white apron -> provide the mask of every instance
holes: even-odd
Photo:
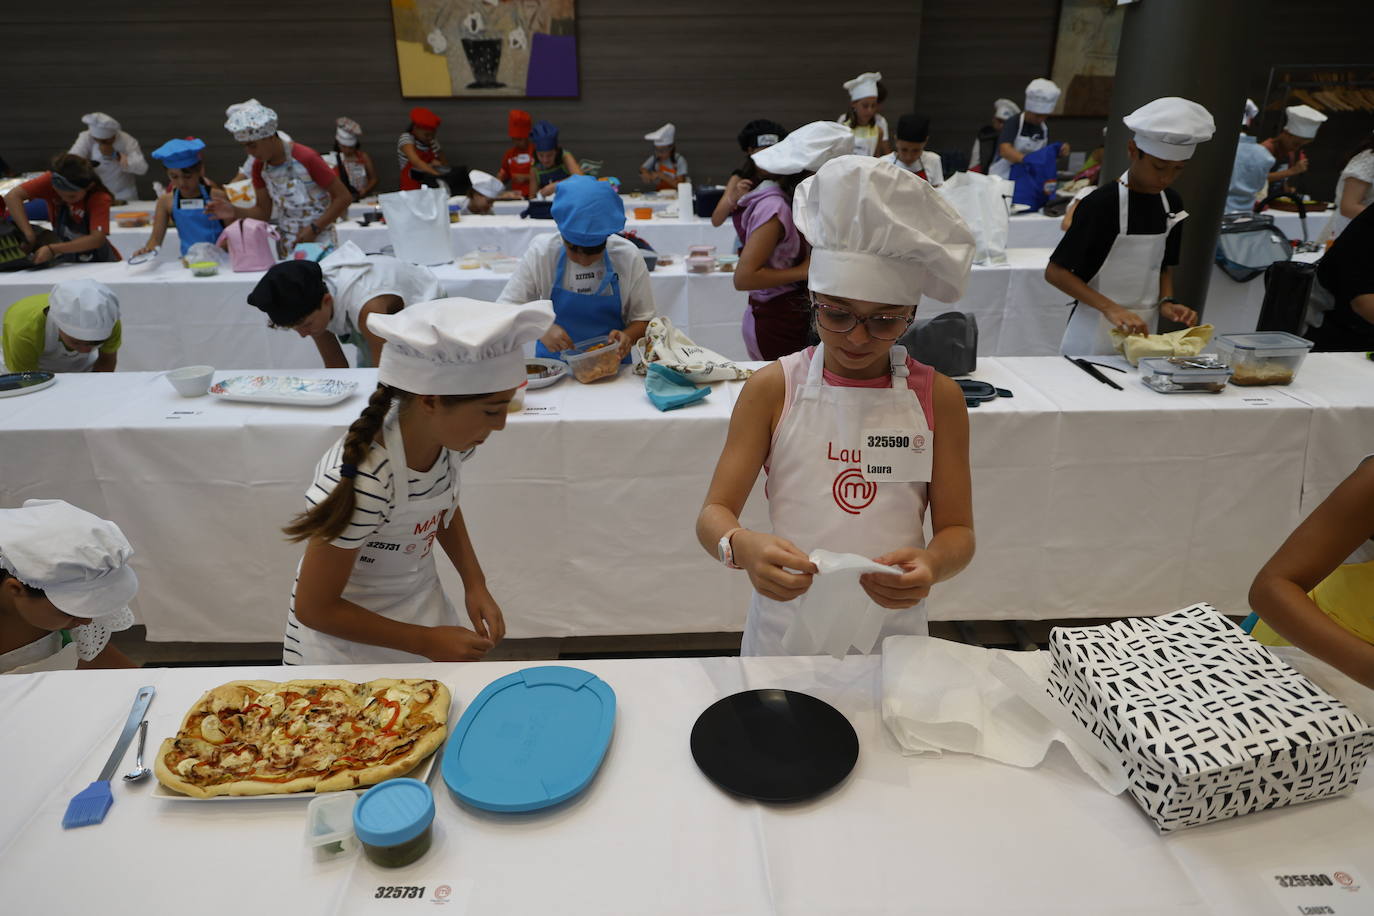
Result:
[[[45,332],[44,347],[38,361],[38,369],[55,372],[83,372],[90,371],[99,357],[98,346],[87,353],[71,350],[60,340],[58,324],[45,314]]]
[[[1167,198],[1163,192],[1159,195],[1166,217],[1165,231],[1159,234],[1127,234],[1129,192],[1123,175],[1118,188],[1120,230],[1101,268],[1087,285],[1143,319],[1153,334],[1157,329],[1159,313],[1159,277],[1169,231],[1188,216],[1185,210],[1175,214],[1169,213]],[[1073,356],[1108,355],[1116,352],[1109,333],[1113,326],[1099,310],[1080,303],[1072,310],[1061,344],[1061,354]]]
[[[931,436],[920,401],[907,385],[906,350],[898,345],[891,349],[893,387],[881,389],[836,387],[823,384],[824,345],[816,346],[803,385],[798,387],[772,449],[766,489],[773,532],[808,553],[817,549],[875,557],[903,547],[925,547],[923,522],[927,501],[927,483],[868,482],[863,479],[860,461],[864,429],[900,428]],[[755,593],[751,599],[740,655],[783,655],[783,636],[807,594],[790,602],[778,602]],[[907,610],[890,612],[879,637],[927,633],[924,602]],[[870,599],[856,583],[852,595],[853,613],[863,613]]]
[[[1041,136],[1037,138],[1028,136],[1021,133],[1024,123],[1024,112],[1018,118],[1018,131],[1012,146],[1017,152],[1025,155],[1040,150],[1047,144],[1049,134],[1047,126],[1043,125],[1044,130]],[[1010,179],[1010,171],[1012,163],[999,155],[989,167],[989,174],[993,176]]]
[[[22,674],[63,670],[75,670],[80,658],[75,640],[63,646],[61,632],[55,631],[30,643],[0,655],[0,674]]]
[[[383,439],[393,471],[394,491],[391,518],[365,541],[341,597],[382,616],[420,626],[459,625],[457,614],[441,588],[432,552],[437,533],[448,524],[459,499],[460,462],[451,452],[448,457],[454,481],[453,488],[439,495],[411,501],[404,446],[394,415],[383,427]],[[294,605],[288,615],[285,648],[301,653],[284,652],[284,661],[290,665],[425,662],[429,659],[394,649],[348,641],[310,628],[296,620]]]
[[[318,222],[330,206],[331,198],[328,191],[311,180],[304,166],[291,155],[292,144],[286,144],[286,161],[278,166],[263,164],[262,177],[273,206],[272,219],[281,231],[287,254],[293,248],[301,231],[313,221]],[[315,241],[324,246],[338,247],[337,237],[331,225],[320,232]]]

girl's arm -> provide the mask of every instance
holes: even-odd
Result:
[[[344,549],[316,539],[309,542],[303,558],[296,588],[295,613],[300,623],[333,636],[354,642],[385,647],[441,661],[476,660],[491,646],[475,634],[458,627],[428,627],[406,623],[383,616],[341,597],[353,570],[360,549]]]
[[[816,569],[804,552],[789,541],[768,533],[740,528],[739,516],[770,451],[772,432],[779,419],[784,398],[785,377],[781,365],[775,362],[755,374],[743,387],[733,411],[725,445],[719,459],[696,527],[699,544],[715,559],[720,539],[732,530],[731,543],[735,563],[745,570],[757,592],[775,600],[787,601],[807,591]]]
[[[141,666],[130,658],[111,641],[91,660],[78,659],[77,670],[102,669],[127,669],[140,668]]]
[[[925,549],[903,548],[873,559],[879,563],[901,566],[907,570],[903,575],[871,573],[860,577],[860,583],[876,604],[891,609],[908,608],[925,598],[934,584],[949,579],[965,568],[972,558],[975,549],[969,459],[969,439],[967,409],[962,391],[956,382],[937,373],[933,387],[935,426],[933,463],[928,498],[933,535]],[[913,525],[920,525],[919,519],[913,519]]]
[[[13,222],[30,245],[35,241],[35,234],[27,217],[24,207],[25,202],[30,199],[30,195],[20,184],[4,195],[4,202],[9,217]]]
[[[401,152],[405,155],[411,166],[413,171],[417,170],[425,172],[431,175],[438,175],[436,169],[429,163],[420,158],[413,144],[406,144],[401,147]]]
[[[375,167],[369,154],[360,150],[359,157],[365,168],[365,187],[359,193],[360,198],[369,196],[375,189],[378,183],[378,179],[375,171]]]
[[[460,508],[455,506],[448,525],[441,528],[437,535],[437,539],[458,572],[464,584],[466,608],[476,634],[487,639],[492,646],[501,641],[506,631],[503,615],[499,606],[487,588],[485,577],[475,553]]]
[[[170,218],[171,194],[166,194],[158,199],[155,210],[152,230],[149,239],[134,255],[146,253],[160,246],[163,242]]]
[[[809,268],[809,258],[795,267],[780,269],[766,266],[775,249],[784,237],[784,230],[780,221],[775,217],[750,233],[739,256],[739,260],[733,278],[734,287],[741,291],[765,289],[807,280]]]
[[[96,230],[88,234],[71,240],[48,244],[41,247],[34,255],[34,264],[43,263],[59,255],[80,253],[100,248],[106,242],[107,236],[106,232],[102,230]]]
[[[1303,521],[1258,573],[1249,592],[1250,607],[1269,625],[1292,644],[1325,661],[1367,686],[1374,689],[1374,647],[1334,622],[1307,594],[1344,562],[1347,557],[1370,536],[1374,514],[1374,461],[1366,460]]]
[[[582,175],[583,172],[579,163],[569,152],[564,151],[564,167],[569,172],[570,176],[575,175]]]
[[[1347,177],[1343,190],[1342,197],[1338,204],[1341,215],[1352,220],[1366,208],[1361,202],[1370,187],[1370,183],[1353,177]]]
[[[711,219],[712,225],[717,227],[721,225],[731,216],[738,204],[739,199],[753,189],[753,182],[732,174],[728,180],[725,189],[712,214]]]

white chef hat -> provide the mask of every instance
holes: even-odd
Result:
[[[975,250],[974,236],[957,212],[929,183],[888,160],[848,154],[829,161],[796,188],[793,206],[796,227],[812,246],[808,285],[815,292],[895,305],[917,304],[923,294],[950,303],[963,296]]]
[[[1043,114],[1049,114],[1053,112],[1062,91],[1053,81],[1043,78],[1035,78],[1027,85],[1025,91],[1025,110],[1032,113]]]
[[[1208,111],[1196,102],[1177,97],[1163,97],[1150,102],[1124,117],[1122,122],[1134,132],[1136,147],[1146,154],[1170,161],[1183,161],[1191,158],[1197,145],[1210,139],[1215,132],[1214,120]]]
[[[1005,121],[1021,113],[1021,108],[1014,101],[1004,98],[998,98],[994,104],[994,117],[1001,119]]]
[[[517,387],[527,379],[524,363],[524,345],[540,337],[555,320],[551,302],[542,300],[522,305],[499,304],[457,297],[434,300],[412,305],[393,315],[374,315],[368,322],[373,332],[386,341],[379,364],[379,382],[415,394],[456,395],[493,393]]]
[[[121,129],[120,123],[112,117],[102,112],[94,112],[83,115],[82,122],[87,125],[90,134],[94,139],[105,140],[115,137]]]
[[[864,98],[875,97],[879,94],[878,83],[882,78],[882,74],[878,72],[866,72],[843,83],[843,88],[848,91],[851,101],[856,101]]]
[[[495,199],[503,192],[504,186],[500,180],[491,174],[478,170],[469,170],[469,181],[473,190],[489,198]]]
[[[55,285],[50,292],[48,316],[55,322],[58,328],[77,340],[89,342],[104,341],[110,337],[120,316],[120,307],[117,297],[109,287],[95,280],[82,278],[64,281]]]
[[[250,99],[244,102],[229,106],[226,111],[225,129],[231,133],[237,142],[246,142],[264,139],[276,134],[278,123],[277,114],[254,99]]]
[[[80,618],[97,618],[124,611],[138,590],[137,576],[127,564],[133,550],[117,525],[60,500],[30,499],[19,509],[0,509],[0,564],[27,586],[43,590],[53,605],[63,612]]]
[[[826,162],[833,158],[851,153],[853,149],[853,134],[851,129],[838,122],[816,121],[802,126],[773,145],[753,153],[751,157],[759,168],[776,175],[788,175],[808,171],[816,171]]]
[[[1328,119],[1326,115],[1307,105],[1290,106],[1285,109],[1287,117],[1284,129],[1293,136],[1310,139],[1315,137],[1321,124]]]
[[[662,126],[656,130],[645,135],[644,139],[650,141],[656,146],[672,146],[675,142],[675,125],[670,122]]]
[[[1249,126],[1253,120],[1259,113],[1259,109],[1256,103],[1248,97],[1245,101],[1244,110],[1242,121],[1242,126]]]

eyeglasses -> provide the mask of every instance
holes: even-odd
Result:
[[[909,328],[915,317],[887,314],[878,314],[866,316],[859,316],[848,310],[819,302],[812,298],[812,305],[815,310],[818,325],[825,330],[848,335],[858,324],[864,324],[869,335],[877,340],[896,340]]]

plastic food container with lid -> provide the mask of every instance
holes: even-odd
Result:
[[[1231,375],[1231,369],[1214,357],[1194,358],[1146,358],[1139,361],[1140,380],[1148,387],[1158,392],[1167,394],[1184,393],[1221,393]]]
[[[694,245],[689,247],[688,252],[688,257],[704,257],[715,258],[716,246],[712,245]]]
[[[573,347],[562,351],[559,355],[568,365],[574,377],[580,382],[587,383],[614,376],[618,373],[621,359],[618,348],[606,334],[598,337],[575,343]]]
[[[427,852],[432,842],[432,825],[435,809],[432,793],[427,784],[411,778],[397,778],[373,786],[357,802],[353,810],[353,830],[368,857],[375,864],[385,867],[400,867],[413,863]]]
[[[1314,346],[1313,342],[1287,332],[1256,332],[1245,334],[1223,335],[1216,340],[1218,355],[1230,365],[1232,372],[1231,383],[1240,386],[1287,385],[1294,380],[1307,354]]]
[[[714,256],[702,255],[689,255],[685,261],[687,269],[689,273],[709,273],[716,267],[716,260]]]
[[[325,855],[346,852],[356,847],[357,843],[353,828],[352,816],[358,797],[354,792],[333,792],[317,796],[311,800],[307,809],[307,822],[305,840],[307,846],[319,850]]]

